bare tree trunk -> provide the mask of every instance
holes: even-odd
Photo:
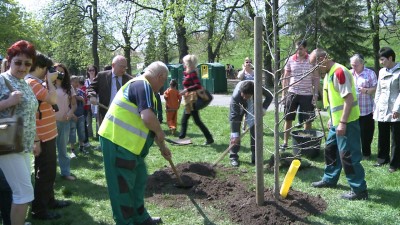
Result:
[[[160,45],[161,57],[161,61],[162,61],[166,64],[170,63],[169,62],[168,48],[167,41],[167,23],[168,17],[167,19],[168,13],[168,12],[169,11],[165,10],[163,12],[163,17],[161,31]],[[162,0],[162,2],[164,9],[167,7],[167,3],[166,0]]]
[[[263,66],[266,71],[273,71],[272,64],[272,58],[271,53],[269,50],[269,46],[272,46],[272,39],[268,36],[273,33],[272,14],[272,10],[270,6],[266,0],[265,2],[266,20],[265,18],[266,24],[265,23],[266,28],[266,32],[264,32],[265,37],[265,41],[269,42],[264,44],[264,55]],[[264,72],[265,81],[265,86],[269,88],[274,86],[274,83],[273,76],[266,72]]]
[[[213,39],[215,27],[215,23],[214,23],[217,11],[217,0],[212,0],[211,3],[211,9],[208,21],[209,25],[208,30],[208,40],[207,45],[208,61],[209,63],[213,63],[215,59],[216,56],[213,51]]]
[[[124,57],[126,58],[127,62],[127,73],[131,75],[132,72],[131,59],[130,55],[131,51],[130,41],[130,37],[128,33],[128,28],[126,23],[122,30],[122,34],[124,39],[123,52],[124,50]]]
[[[97,0],[93,0],[91,1],[92,7],[92,19],[91,17],[92,23],[92,30],[93,28],[92,35],[92,53],[94,64],[97,68],[99,68],[99,64],[98,45],[98,39],[99,35],[98,26],[98,17]]]
[[[379,4],[377,1],[373,6],[371,0],[367,0],[367,8],[369,20],[369,24],[372,31],[373,31],[372,40],[373,49],[374,55],[374,69],[377,74],[380,68],[379,59],[379,58],[377,54],[379,52],[380,46],[380,38],[379,31],[380,33],[379,18]]]
[[[274,137],[275,142],[274,167],[274,195],[275,199],[279,199],[279,161],[280,163],[279,147],[279,100],[277,96],[278,90],[279,77],[277,73],[279,66],[279,62],[277,59],[279,58],[278,39],[279,34],[277,26],[278,26],[278,17],[277,13],[278,7],[278,0],[273,0],[272,11],[273,36],[274,42],[273,41],[274,47],[274,56],[275,60],[273,74],[275,74],[274,85],[274,99],[275,109],[274,116],[275,114]]]

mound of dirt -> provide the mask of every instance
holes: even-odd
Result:
[[[327,208],[327,204],[320,196],[316,197],[291,189],[286,199],[275,200],[273,196],[273,190],[267,188],[264,192],[265,205],[261,206],[256,205],[256,199],[255,192],[249,192],[247,186],[240,179],[238,174],[232,173],[233,168],[228,168],[220,166],[213,168],[209,163],[192,163],[188,162],[176,166],[183,182],[183,188],[176,188],[179,184],[173,171],[169,168],[162,169],[149,176],[148,184],[146,192],[146,196],[149,201],[168,207],[178,206],[179,199],[184,199],[188,196],[194,199],[206,199],[202,203],[209,204],[229,213],[230,217],[232,221],[240,224],[250,224],[254,225],[271,224],[289,224],[293,223],[300,224],[307,223],[306,217],[310,215],[317,215],[323,212]],[[173,195],[174,200],[171,200],[161,197],[160,194],[168,194]],[[224,174],[224,178],[219,180],[216,176],[217,173]]]

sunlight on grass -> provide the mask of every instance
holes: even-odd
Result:
[[[340,199],[340,195],[350,190],[343,172],[340,178],[338,188],[332,189],[316,189],[311,187],[310,183],[322,178],[324,165],[323,150],[317,158],[310,159],[312,167],[299,170],[292,184],[292,189],[304,192],[314,196],[321,196],[328,203],[328,209],[321,215],[308,217],[309,223],[330,224],[399,224],[400,212],[400,184],[399,173],[388,173],[388,167],[376,168],[372,166],[376,159],[377,149],[377,128],[372,149],[372,160],[362,162],[366,172],[366,178],[370,197],[369,201],[355,201],[351,202]],[[102,153],[96,149],[98,142],[91,139],[91,146],[89,155],[80,155],[75,159],[71,159],[71,171],[78,177],[77,181],[64,181],[57,175],[55,189],[57,199],[68,199],[74,202],[72,206],[59,210],[63,217],[56,221],[32,221],[31,217],[27,220],[41,225],[62,224],[80,225],[114,224],[104,176]],[[173,160],[175,164],[187,162],[206,162],[213,163],[229,145],[230,128],[228,116],[229,109],[224,107],[208,107],[200,112],[203,121],[210,130],[215,140],[214,144],[210,146],[202,146],[205,139],[198,127],[194,125],[193,120],[189,120],[189,128],[186,136],[192,140],[193,145],[179,146],[168,145],[173,153]],[[149,212],[155,216],[162,216],[164,224],[173,225],[189,224],[197,225],[208,224],[231,225],[230,216],[212,206],[204,199],[191,199],[187,196],[183,198],[166,194],[161,196],[167,201],[180,201],[166,207],[156,202],[146,202]],[[247,186],[247,190],[255,192],[255,168],[249,164],[250,156],[249,135],[246,135],[242,141],[242,147],[240,153],[241,166],[237,169],[221,174],[217,174],[218,179],[227,180],[231,176],[238,176]],[[274,128],[273,112],[268,112],[264,119],[265,132],[264,139],[264,162],[270,158],[274,151],[273,135],[269,128]],[[162,158],[158,148],[153,146],[146,160],[149,174],[166,167],[170,167],[167,161]],[[265,188],[273,188],[274,182],[274,176],[272,171],[264,170],[264,178]],[[279,176],[282,183],[288,168],[281,168]],[[230,168],[228,155],[219,164]],[[313,128],[321,130],[319,119],[313,123]],[[165,123],[161,125],[164,131],[169,131]],[[172,136],[167,133],[168,138],[178,138]],[[225,205],[224,201],[215,204]],[[181,116],[181,110],[178,115]]]

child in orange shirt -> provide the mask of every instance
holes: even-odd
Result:
[[[174,134],[176,130],[177,124],[177,112],[180,106],[181,102],[181,97],[182,97],[177,89],[177,81],[174,79],[172,79],[169,84],[170,86],[164,93],[164,98],[166,101],[167,124],[172,134]]]

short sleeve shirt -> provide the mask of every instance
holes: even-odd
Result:
[[[5,73],[1,74],[2,78],[0,78],[0,101],[7,99],[10,95],[10,91],[6,85],[4,79],[7,79],[15,91],[16,90],[22,92],[22,97],[20,103],[16,105],[15,110],[15,114],[23,118],[24,125],[23,134],[23,145],[25,151],[31,151],[33,148],[34,141],[36,134],[36,111],[38,106],[38,102],[30,86],[26,83],[24,79],[20,79],[13,76],[7,70]],[[10,109],[12,108],[7,108],[9,109],[0,111],[0,118],[5,118],[9,117]]]
[[[153,99],[154,93],[149,83],[142,80],[138,80],[129,84],[129,87],[124,90],[124,97],[136,105],[137,105],[139,113],[147,109],[151,109],[155,114],[156,112],[156,107],[154,104]],[[151,131],[152,136],[154,136],[154,132]]]
[[[352,82],[353,78],[351,73],[347,70],[343,69],[342,67],[338,67],[334,72],[333,79],[333,83],[335,90],[339,92],[341,97],[343,98],[346,96],[350,93],[351,95],[352,91]]]

